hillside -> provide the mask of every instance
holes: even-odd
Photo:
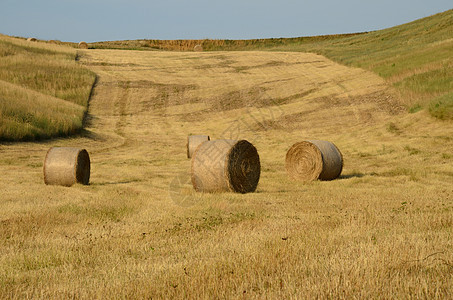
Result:
[[[95,77],[94,73],[79,65],[76,61],[76,50],[67,47],[27,41],[0,35],[0,141],[16,141],[33,140],[74,134],[82,129],[84,116],[87,109],[87,103]]]
[[[0,145],[0,294],[0,298],[99,298],[166,299],[269,298],[278,299],[301,298],[450,298],[452,285],[451,266],[453,260],[451,232],[453,203],[452,167],[453,129],[450,123],[437,121],[425,112],[408,114],[403,110],[393,88],[373,72],[338,64],[317,54],[280,52],[165,52],[106,50],[84,50],[79,62],[100,76],[91,99],[86,129],[80,136],[43,142]],[[195,192],[190,182],[191,162],[185,154],[188,134],[208,134],[214,139],[225,138],[246,139],[258,148],[261,164],[261,178],[256,193],[244,194],[223,193],[205,194]],[[306,139],[320,139],[334,142],[342,152],[345,164],[339,180],[302,183],[290,180],[285,171],[285,155],[291,144]],[[92,172],[89,186],[76,185],[70,188],[43,185],[43,158],[50,146],[84,147],[90,153]]]
[[[311,52],[323,55],[333,60],[349,66],[360,67],[374,72],[384,78],[400,92],[402,99],[409,111],[413,112],[425,108],[429,109],[432,115],[441,119],[453,119],[453,9],[445,12],[402,25],[391,28],[373,32],[354,34],[293,38],[260,39],[254,40],[220,40],[164,41],[156,40],[124,41],[93,43],[91,47],[96,48],[133,49],[148,50],[152,49],[184,51],[193,51],[195,45],[200,44],[205,51],[284,51]]]
[[[76,63],[74,50],[41,43],[33,44],[4,37],[0,61],[9,71],[0,82],[1,123],[12,120],[22,126],[42,114],[60,124],[79,120],[85,109],[85,97],[75,98],[62,86],[42,86],[45,82],[37,70],[55,70],[47,66],[63,65],[62,71],[97,80],[92,92],[83,131],[70,137],[17,143],[0,143],[0,299],[426,299],[452,299],[453,238],[453,122],[436,119],[426,110],[420,110],[415,103],[428,106],[434,96],[449,98],[448,85],[450,78],[449,33],[441,29],[448,25],[447,17],[438,30],[437,42],[416,42],[415,28],[407,42],[394,49],[395,40],[384,47],[379,32],[345,36],[313,38],[312,44],[274,45],[271,51],[146,51],[101,49],[79,50]],[[258,187],[255,193],[197,193],[191,183],[191,163],[186,154],[187,137],[191,134],[208,134],[213,139],[246,139],[255,146],[260,156],[261,170]],[[331,181],[298,182],[290,179],[285,171],[285,155],[292,144],[304,140],[326,140],[334,143],[342,153],[344,163],[341,177]],[[44,185],[43,164],[48,148],[57,146],[83,148],[89,152],[91,163],[90,184],[69,187]],[[410,83],[424,84],[432,78],[433,91],[415,91],[412,99]],[[425,72],[446,63],[445,76],[433,76]],[[436,22],[449,15],[451,11],[437,16],[429,30],[434,34]],[[407,25],[419,28],[433,18]],[[378,44],[383,47],[379,52],[367,51]],[[390,38],[396,40],[395,29],[388,29]],[[437,56],[423,54],[423,45]],[[12,67],[24,62],[27,71]],[[355,47],[356,51],[343,51],[341,47]],[[349,52],[348,60],[338,63]]]

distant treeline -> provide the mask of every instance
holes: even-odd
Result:
[[[148,50],[188,51],[193,51],[197,45],[200,45],[204,51],[229,51],[252,50],[260,50],[268,48],[270,49],[275,47],[294,44],[308,43],[335,39],[359,35],[365,33],[353,33],[349,34],[342,34],[307,37],[283,38],[253,39],[244,40],[214,39],[184,40],[150,40],[146,39],[142,40],[134,40],[114,41],[90,43],[88,47],[95,49],[125,49]]]

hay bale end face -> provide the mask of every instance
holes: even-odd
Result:
[[[256,191],[260,176],[260,160],[257,150],[252,144],[245,140],[235,141],[237,140],[217,140],[213,141],[206,141],[199,146],[192,157],[192,172],[191,170],[192,183],[195,190],[201,192],[232,192],[245,193]]]
[[[87,43],[83,41],[81,41],[80,43],[79,41],[78,48],[83,49],[87,49],[89,48]]]
[[[187,157],[190,158],[194,155],[193,154],[198,147],[200,145],[204,142],[210,140],[210,136],[206,135],[190,135],[189,137],[188,135],[187,146]]]
[[[53,147],[49,149],[45,158],[43,170],[45,184],[50,185],[72,186],[73,184],[78,183],[86,185],[89,183],[90,173],[90,160],[88,152],[84,149],[68,147]]]
[[[202,52],[203,51],[203,47],[199,44],[198,44],[194,47],[194,51],[197,52]]]
[[[341,173],[343,166],[343,158],[339,149],[332,143],[327,141],[312,140],[295,143],[289,150],[286,155],[286,160],[285,165],[288,175],[292,178],[299,181],[332,180],[337,178]]]

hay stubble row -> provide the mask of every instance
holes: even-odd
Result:
[[[12,294],[25,298],[35,295],[58,298],[177,298],[182,295],[191,298],[236,298],[245,295],[257,298],[352,298],[359,293],[362,298],[400,298],[408,292],[417,297],[442,295],[453,284],[449,267],[441,261],[451,262],[451,238],[449,234],[453,191],[450,172],[453,130],[419,113],[395,115],[391,108],[397,99],[384,81],[369,72],[336,64],[318,55],[298,53],[236,52],[197,53],[79,50],[81,62],[97,73],[99,78],[89,106],[88,126],[82,136],[49,142],[0,145],[1,231],[0,296],[9,299]],[[179,187],[190,186],[190,162],[185,151],[187,136],[193,132],[207,132],[217,138],[248,139],[259,151],[262,168],[257,192],[248,194],[200,194],[191,189],[177,194],[187,197],[192,206],[179,206],[169,195],[170,181],[180,175]],[[348,158],[340,181],[307,183],[302,190],[299,183],[288,180],[283,162],[288,147],[294,142],[313,137],[334,142]],[[76,186],[70,189],[42,184],[42,161],[49,146],[70,146],[89,149],[94,166],[89,186]],[[381,105],[374,100],[389,98],[389,105]],[[387,130],[391,121],[399,131]]]

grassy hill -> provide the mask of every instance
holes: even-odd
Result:
[[[289,51],[312,52],[323,55],[333,60],[346,65],[363,68],[374,72],[384,78],[398,90],[409,111],[414,112],[424,108],[428,108],[432,115],[440,119],[453,119],[453,10],[441,13],[406,24],[379,31],[365,33],[309,37],[244,40],[179,40],[174,41],[152,40],[105,42],[91,44],[92,48],[155,50],[192,51],[195,45],[200,44],[205,51]]]
[[[103,42],[89,44],[91,48],[187,51],[193,51],[195,45],[201,45],[205,51],[276,51],[311,52],[323,55],[335,61],[346,65],[370,70],[382,77],[399,92],[401,100],[411,113],[427,108],[433,117],[453,121],[453,9],[414,22],[379,31],[364,33],[309,37],[244,40],[150,40]],[[81,130],[89,94],[96,75],[75,63],[76,51],[66,47],[50,44],[32,42],[0,35],[0,97],[4,100],[0,102],[0,141],[30,140],[69,135]]]
[[[94,73],[79,65],[76,61],[76,50],[65,47],[21,40],[0,35],[0,141],[10,141],[31,140],[61,136],[65,136],[81,131],[83,119],[87,108],[87,103],[95,77]]]
[[[439,14],[399,26],[358,36],[353,36],[330,40],[285,47],[275,47],[274,50],[306,51],[319,53],[341,63],[352,66],[364,68],[372,71],[384,78],[399,90],[403,99],[412,111],[422,107],[427,107],[433,116],[443,119],[453,119],[453,9]]]

